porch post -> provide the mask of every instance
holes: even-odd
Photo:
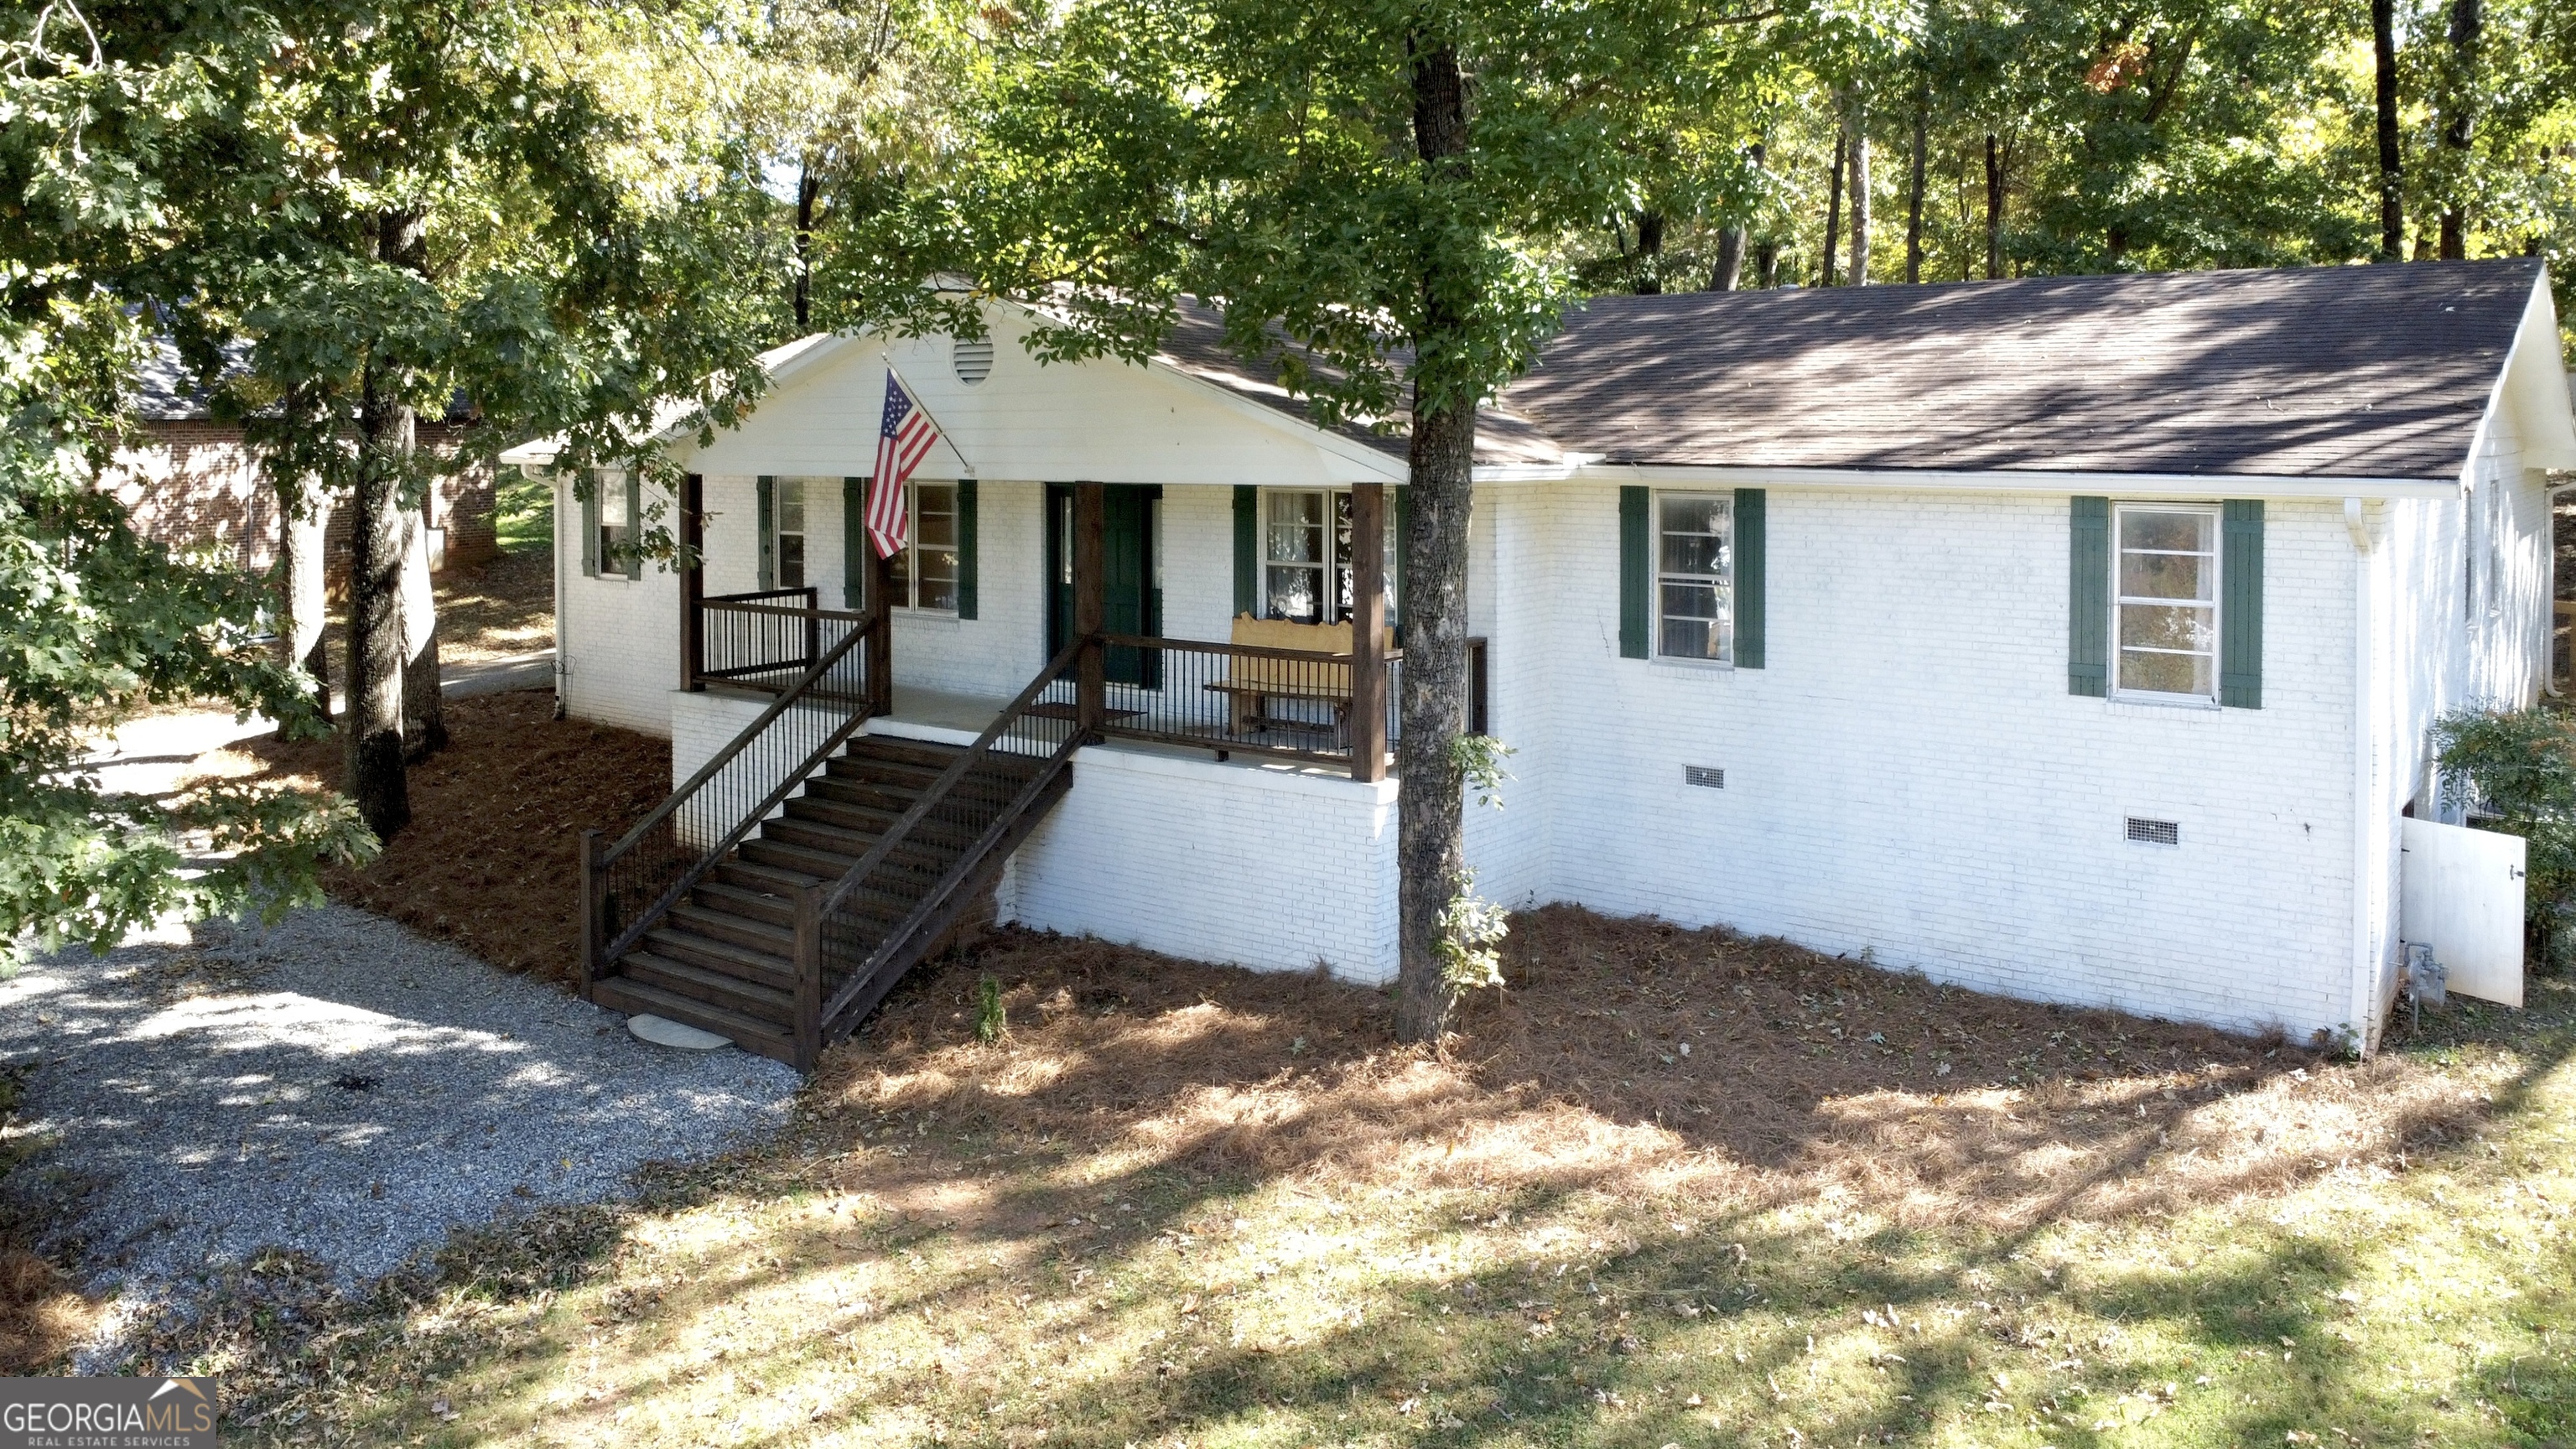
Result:
[[[1349,727],[1352,778],[1371,783],[1385,779],[1387,744],[1387,674],[1385,654],[1384,484],[1364,481],[1351,487],[1352,533],[1351,543],[1353,652]]]
[[[688,691],[702,691],[705,664],[703,547],[703,476],[692,472],[683,477],[678,504],[678,543],[694,562],[682,572],[680,583],[680,649],[681,687]]]
[[[869,701],[868,712],[871,716],[891,715],[893,690],[892,647],[893,570],[890,557],[879,556],[863,527],[851,536],[863,555],[864,583],[864,606],[869,613],[868,636],[862,645]]]
[[[1077,483],[1074,490],[1073,553],[1073,630],[1076,638],[1085,641],[1077,659],[1076,729],[1086,737],[1098,732],[1106,718],[1105,650],[1095,640],[1105,629],[1105,487],[1100,483]]]

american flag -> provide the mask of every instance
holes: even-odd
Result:
[[[884,410],[865,523],[873,545],[879,557],[890,557],[903,546],[908,529],[905,485],[920,462],[940,439],[939,430],[889,366]]]

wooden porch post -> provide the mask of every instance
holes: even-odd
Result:
[[[868,713],[872,716],[891,714],[893,691],[892,646],[893,571],[890,558],[878,555],[864,528],[851,535],[864,557],[864,604],[870,615],[869,634],[863,645],[869,702]]]
[[[684,475],[678,502],[678,543],[696,562],[681,573],[680,665],[683,690],[702,691],[705,664],[703,548],[703,475],[692,473]]]
[[[1074,490],[1073,553],[1073,628],[1076,638],[1085,641],[1077,665],[1076,731],[1086,736],[1096,733],[1106,721],[1105,649],[1095,641],[1105,628],[1105,487],[1099,483],[1077,483]]]
[[[1387,674],[1385,654],[1384,484],[1364,481],[1351,487],[1352,533],[1351,543],[1353,653],[1349,728],[1352,778],[1372,783],[1385,779],[1387,744]]]

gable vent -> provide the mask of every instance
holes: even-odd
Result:
[[[1725,776],[1723,769],[1699,766],[1686,766],[1685,771],[1687,785],[1711,788],[1724,788]]]
[[[2165,845],[2179,845],[2179,822],[2136,817],[2127,817],[2127,840],[2132,842]]]
[[[991,339],[972,340],[957,339],[952,345],[952,365],[956,376],[960,382],[970,386],[981,383],[990,375],[994,358],[994,350]]]

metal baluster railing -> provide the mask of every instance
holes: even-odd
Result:
[[[868,716],[864,642],[871,620],[865,615],[830,615],[812,621],[821,651],[757,718],[614,844],[601,849],[598,832],[584,833],[581,887],[581,986],[586,997],[593,979],[626,952],[731,850],[847,741]],[[744,607],[790,615],[800,612],[756,604]]]

